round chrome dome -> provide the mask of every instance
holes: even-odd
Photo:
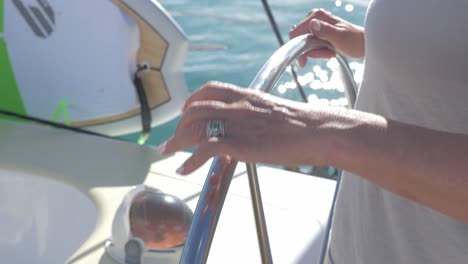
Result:
[[[112,236],[110,241],[106,245],[106,252],[115,260],[121,263],[140,263],[144,264],[146,261],[155,262],[173,263],[168,261],[178,262],[192,222],[193,213],[184,201],[172,195],[164,193],[156,189],[143,185],[139,185],[128,192],[116,212],[112,227]]]
[[[193,214],[189,207],[183,201],[172,195],[164,193],[145,190],[137,194],[133,199],[131,203],[129,215],[130,227],[130,231],[133,236],[141,239],[147,249],[168,249],[183,245],[187,236],[193,216]]]

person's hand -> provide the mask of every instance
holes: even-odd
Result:
[[[244,89],[232,85],[215,82],[210,82],[193,93],[184,106],[182,117],[176,129],[174,136],[160,146],[157,150],[162,154],[167,154],[198,145],[197,149],[193,154],[180,168],[177,172],[183,175],[191,173],[202,165],[210,158],[216,155],[227,155],[238,161],[257,162],[285,165],[324,165],[324,159],[327,148],[324,138],[328,137],[325,126],[320,129],[316,129],[324,124],[322,120],[326,120],[327,111],[320,109],[312,110],[312,106],[283,99],[261,92]],[[223,120],[226,136],[206,138],[206,124],[211,120]]]
[[[322,9],[312,9],[305,19],[291,29],[289,35],[291,39],[300,35],[311,33],[317,38],[330,42],[335,48],[338,51],[345,56],[353,58],[362,58],[364,55],[364,28],[352,24]],[[302,55],[298,58],[298,62],[301,67],[305,66],[307,61],[307,57],[318,58],[330,58],[335,56],[335,52],[334,52],[325,48],[311,50]]]

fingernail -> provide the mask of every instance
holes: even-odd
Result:
[[[156,150],[159,154],[164,155],[166,150],[167,141],[165,142],[160,145],[156,147]]]
[[[319,21],[317,20],[312,20],[312,26],[314,30],[318,32],[319,30],[320,32],[321,26],[321,25]]]
[[[185,169],[184,165],[180,166],[176,171],[176,173],[181,175],[184,174],[185,170]]]

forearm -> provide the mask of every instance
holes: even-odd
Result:
[[[360,33],[358,37],[359,40],[357,41],[359,46],[359,49],[360,53],[355,57],[358,59],[364,59],[365,55],[365,31],[364,27],[356,26],[357,29]]]
[[[468,211],[466,207],[468,200],[468,135],[457,134],[437,131],[405,124],[386,119],[382,117],[357,111],[350,111],[350,114],[342,119],[342,126],[335,125],[329,157],[330,164],[361,176],[383,188],[465,222],[468,222]]]

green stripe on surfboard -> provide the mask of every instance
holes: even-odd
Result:
[[[69,126],[71,125],[71,123],[68,112],[68,108],[67,104],[65,100],[61,100],[57,106],[52,118],[52,121],[57,122],[59,121],[59,118],[62,113],[64,125],[65,124]]]
[[[17,85],[12,68],[10,63],[8,54],[7,50],[7,46],[4,39],[0,39],[0,108],[6,110],[21,114],[26,114],[26,110],[19,91]],[[17,120],[19,119],[2,117],[3,118],[13,120]]]

